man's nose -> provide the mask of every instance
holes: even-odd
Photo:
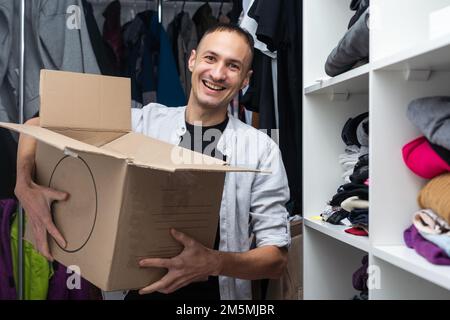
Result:
[[[226,72],[224,64],[218,63],[212,68],[210,75],[211,73],[212,80],[216,81],[217,82],[221,82],[225,80],[226,76]]]

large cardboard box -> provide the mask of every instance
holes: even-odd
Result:
[[[167,272],[160,268],[138,268],[138,261],[145,257],[172,257],[181,252],[182,246],[170,236],[169,229],[174,228],[191,236],[208,247],[213,247],[217,227],[225,173],[229,171],[249,171],[245,169],[233,168],[219,160],[131,132],[130,105],[130,79],[54,71],[42,70],[40,82],[41,107],[40,111],[41,127],[3,123],[0,126],[38,138],[37,163],[37,180],[39,184],[67,192],[71,195],[67,201],[55,203],[52,210],[55,223],[67,241],[67,248],[60,248],[52,238],[50,244],[51,251],[56,260],[67,266],[78,265],[82,276],[105,291],[141,288],[161,278]],[[179,160],[184,159],[196,159],[195,163]]]
[[[286,270],[279,279],[271,279],[266,282],[258,280],[253,282],[253,291],[255,300],[303,300],[303,232],[302,234],[303,223],[301,219],[290,223],[291,239],[291,245],[288,252],[288,262]]]

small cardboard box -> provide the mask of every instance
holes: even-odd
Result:
[[[63,249],[51,238],[50,243],[51,251],[56,260],[67,266],[78,266],[83,277],[105,291],[142,288],[159,279],[165,274],[166,270],[155,268],[138,268],[138,261],[145,257],[172,257],[182,252],[182,246],[170,236],[169,228],[175,228],[193,237],[206,246],[213,247],[216,234],[225,175],[226,171],[251,171],[240,168],[232,168],[222,161],[196,153],[197,164],[191,164],[181,161],[174,161],[174,155],[193,156],[193,152],[138,134],[131,132],[130,91],[130,79],[56,71],[42,70],[40,84],[41,106],[40,113],[41,127],[2,123],[0,126],[32,136],[39,140],[36,158],[37,180],[39,184],[67,192],[71,195],[67,201],[55,203],[52,209],[54,222],[67,241],[67,247]]]

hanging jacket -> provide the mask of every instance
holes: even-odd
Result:
[[[47,299],[52,300],[85,300],[100,299],[101,295],[100,290],[81,277],[81,289],[69,289],[66,284],[68,277],[73,273],[67,272],[67,268],[56,262],[51,266],[47,260],[27,241],[23,241],[24,281],[24,300],[43,300]],[[16,213],[17,201],[12,199],[0,200],[0,300],[13,300],[17,299],[16,283],[18,283],[17,267],[18,263],[18,216]]]
[[[102,75],[116,76],[120,76],[120,68],[115,63],[115,58],[114,51],[110,47],[103,39],[103,37],[100,31],[96,20],[94,14],[94,10],[91,3],[86,0],[82,0],[86,24],[88,31],[92,47]]]
[[[14,2],[9,0],[0,0],[0,121],[8,122],[12,120],[17,119],[18,115],[13,98],[13,92],[8,79],[9,60],[11,55],[13,32],[13,22]]]
[[[24,105],[25,119],[29,118],[39,110],[39,89],[40,69],[47,69],[100,74],[99,68],[91,45],[81,0],[60,0],[56,1],[34,0],[26,1],[25,12],[25,48],[26,52],[25,67],[26,73],[25,80]],[[0,0],[0,115],[3,121],[17,122],[18,118],[19,62],[20,42],[18,36],[20,32],[20,1]]]
[[[122,62],[124,54],[123,42],[121,28],[121,5],[119,1],[115,0],[108,5],[104,11],[103,15],[105,19],[103,27],[103,36],[104,40],[113,52],[114,54],[114,65],[117,70],[121,70]]]
[[[178,73],[176,69],[175,61],[167,34],[163,28],[159,24],[160,49],[159,54],[158,79],[157,102],[164,105],[175,107],[186,105],[186,97],[183,91]]]
[[[191,75],[188,66],[188,61],[192,50],[196,49],[198,42],[196,27],[194,23],[187,12],[182,12],[177,15],[173,21],[169,24],[167,32],[175,58],[177,68],[184,91],[186,96],[189,96],[191,89]]]
[[[205,3],[197,10],[193,16],[192,20],[193,20],[195,24],[197,29],[197,33],[199,41],[203,36],[206,31],[207,30],[218,23],[217,19],[212,15],[212,9],[208,3]]]
[[[169,40],[165,31],[158,22],[156,13],[153,11],[146,11],[138,14],[134,20],[125,26],[123,34],[125,43],[127,64],[125,74],[126,76],[131,78],[132,99],[144,105],[156,101],[162,104],[173,107],[184,105],[186,100],[179,78]]]
[[[16,201],[11,199],[0,200],[0,300],[15,300],[17,297],[14,278],[13,267],[11,256],[10,235],[11,218],[16,209]]]
[[[0,130],[0,144],[1,148],[0,157],[0,199],[14,198],[14,189],[16,181],[16,167],[17,147],[17,143],[14,139],[10,131],[2,128]]]
[[[23,242],[23,259],[24,263],[23,265],[24,285],[23,298],[26,300],[46,300],[49,286],[49,280],[52,275],[52,270],[47,260],[36,250],[34,248],[32,244],[25,240]],[[15,212],[12,218],[11,233],[11,249],[13,265],[13,270],[15,283],[18,283],[18,273],[17,275],[18,267],[18,214]]]

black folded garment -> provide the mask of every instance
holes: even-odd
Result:
[[[356,11],[355,15],[351,18],[348,25],[348,29],[350,29],[356,22],[359,18],[369,6],[369,0],[352,0],[350,5],[350,9],[353,11]]]
[[[358,224],[367,226],[369,222],[369,217],[368,219],[369,211],[368,209],[353,209],[349,214],[347,218],[353,225],[357,225]]]
[[[348,212],[342,209],[342,210],[336,212],[331,215],[326,221],[327,222],[335,225],[339,225],[342,220],[348,217]]]
[[[368,25],[369,13],[369,9],[368,7],[355,23],[351,27],[330,54],[327,59],[325,66],[325,71],[329,76],[333,77],[343,73],[353,68],[357,62],[369,58],[369,29]]]
[[[441,158],[450,165],[450,150],[447,149],[438,145],[429,142],[431,147],[439,156]]]
[[[343,141],[347,146],[354,145],[360,147],[361,145],[358,139],[357,133],[357,129],[361,122],[369,116],[369,112],[366,112],[361,114],[354,118],[349,118],[346,123],[345,123],[341,133],[341,137]]]
[[[349,183],[339,187],[338,191],[333,197],[329,204],[329,205],[334,206],[340,206],[342,202],[348,198],[353,196],[357,196],[362,200],[368,200],[369,194],[368,186],[367,186],[363,184]]]
[[[368,179],[369,175],[369,166],[368,161],[369,157],[367,153],[366,155],[361,156],[358,161],[354,168],[353,174],[349,177],[351,182],[358,184],[362,184]]]

